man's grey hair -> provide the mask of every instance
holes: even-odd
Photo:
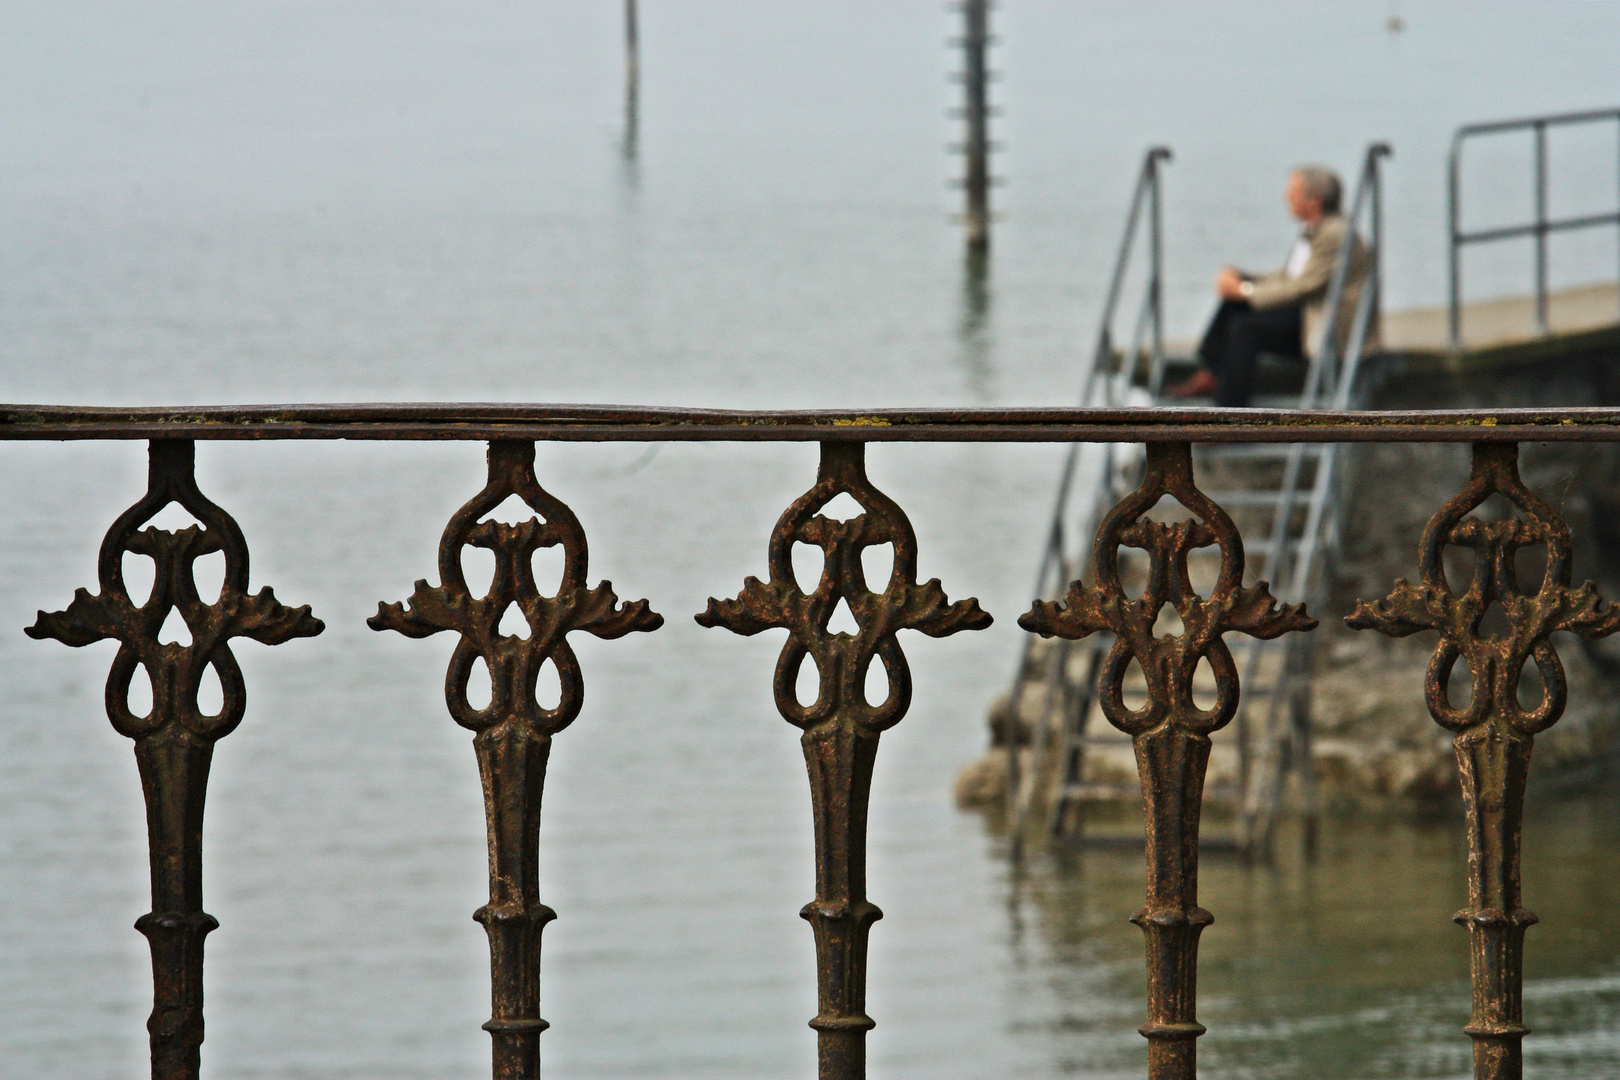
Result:
[[[1337,213],[1340,208],[1342,193],[1342,185],[1339,176],[1331,169],[1318,165],[1304,165],[1293,170],[1301,179],[1304,193],[1307,197],[1318,201],[1324,213]]]

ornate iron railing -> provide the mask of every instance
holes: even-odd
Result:
[[[919,441],[1090,441],[1146,443],[1146,478],[1100,522],[1091,573],[1057,602],[1038,601],[1018,621],[1029,631],[1068,639],[1109,632],[1117,638],[1101,673],[1103,712],[1135,745],[1146,810],[1147,903],[1131,917],[1147,935],[1149,1077],[1160,1080],[1195,1077],[1197,948],[1213,917],[1198,901],[1199,816],[1211,735],[1234,716],[1240,681],[1223,636],[1234,631],[1265,638],[1320,629],[1302,605],[1278,604],[1265,582],[1244,584],[1243,540],[1227,514],[1196,488],[1191,442],[1472,442],[1473,470],[1457,495],[1435,511],[1418,545],[1419,583],[1397,582],[1388,599],[1358,605],[1349,626],[1402,636],[1433,629],[1441,637],[1422,690],[1435,720],[1454,734],[1467,822],[1469,907],[1457,916],[1470,936],[1476,1078],[1506,1080],[1521,1076],[1523,936],[1536,917],[1520,905],[1521,812],[1534,737],[1557,721],[1568,691],[1550,633],[1612,634],[1620,617],[1589,585],[1571,588],[1570,533],[1554,509],[1521,483],[1516,465],[1520,441],[1620,441],[1620,409],[1378,413],[1191,409],[763,412],[496,404],[129,409],[0,406],[0,439],[150,439],[149,489],[109,529],[98,559],[99,594],[79,590],[65,611],[41,615],[28,634],[79,646],[110,638],[121,643],[107,681],[107,716],[134,744],[148,812],[153,908],[136,926],[150,940],[155,987],[150,1029],[154,1078],[197,1077],[203,1030],[203,940],[217,924],[201,907],[201,829],[211,747],[241,720],[246,691],[228,643],[239,636],[274,645],[324,629],[308,608],[285,608],[268,589],[248,594],[248,546],[234,520],[199,491],[193,473],[196,440],[346,439],[487,441],[489,481],[447,524],[439,549],[440,585],[419,581],[407,604],[383,604],[369,624],[419,638],[448,629],[460,636],[445,681],[450,715],[473,733],[487,813],[491,900],[477,911],[491,948],[493,1076],[507,1080],[539,1077],[539,934],[554,913],[538,899],[539,810],[550,742],[579,712],[584,682],[566,635],[580,631],[611,639],[662,625],[644,600],[621,605],[607,582],[589,586],[585,530],[534,475],[534,440],[818,441],[823,452],[816,481],[779,519],[767,542],[768,581],[749,577],[736,599],[712,602],[697,621],[743,634],[788,630],[773,680],[778,711],[802,732],[815,820],[816,896],[801,913],[813,926],[817,953],[819,1073],[824,1080],[852,1080],[865,1074],[867,932],[881,913],[865,896],[867,800],[880,734],[904,718],[912,689],[898,631],[939,637],[990,624],[974,599],[950,602],[938,581],[916,581],[917,542],[903,510],[866,479],[867,443]],[[159,567],[151,598],[137,607],[121,579],[124,552],[149,555]],[[491,550],[498,567],[487,595],[472,596],[459,568],[466,545]],[[226,581],[216,602],[203,604],[191,575],[194,560],[217,551],[226,557]],[[826,559],[817,585],[807,592],[795,582],[790,551],[795,542],[820,548]],[[1187,559],[1198,548],[1216,549],[1221,569],[1207,596],[1194,590]],[[533,577],[531,555],[549,546],[563,549],[562,581],[549,593]],[[1145,590],[1133,597],[1121,581],[1119,554],[1134,547],[1149,559]],[[887,582],[865,580],[861,551],[892,544],[894,561]],[[1471,550],[1477,562],[1469,582],[1448,580],[1442,556],[1447,546]],[[478,710],[466,698],[469,671],[481,661],[491,673],[491,703]],[[211,665],[225,690],[223,706],[210,715],[197,704],[199,680]],[[1547,555],[1539,583],[1517,580],[1516,552],[1540,546]],[[151,712],[136,717],[127,696],[137,666],[153,683]],[[485,515],[514,494],[535,512],[525,524],[503,524]],[[146,524],[173,502],[201,523],[173,533]],[[535,679],[549,661],[563,687],[556,707],[538,705]],[[1214,672],[1217,696],[1207,708],[1194,702],[1193,671],[1204,660]],[[1134,660],[1146,678],[1146,702],[1133,708],[1124,695],[1124,670]],[[191,644],[159,644],[159,630],[173,610],[187,623]],[[1521,706],[1518,682],[1530,662],[1544,684],[1539,702]],[[864,513],[839,521],[819,512],[841,493],[852,496]],[[1464,708],[1448,692],[1457,661],[1466,664],[1473,690]],[[814,702],[801,702],[794,687],[806,659],[820,676]],[[1517,513],[1498,521],[1472,514],[1489,497],[1501,494]],[[526,638],[499,634],[502,616],[515,605],[529,626]],[[1182,633],[1154,636],[1154,620],[1167,605],[1180,615]],[[881,663],[888,690],[874,703],[865,691],[870,665]],[[1166,496],[1194,517],[1166,523],[1150,515]],[[842,601],[859,632],[833,633],[827,623]],[[1505,615],[1507,631],[1487,635],[1480,622],[1493,604]]]

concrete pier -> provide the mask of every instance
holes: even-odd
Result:
[[[1370,363],[1370,375],[1393,365],[1406,374],[1424,371],[1454,374],[1484,366],[1549,361],[1572,350],[1583,353],[1612,338],[1620,350],[1620,284],[1611,282],[1576,287],[1548,294],[1549,335],[1543,336],[1536,330],[1535,297],[1530,294],[1486,299],[1462,306],[1463,352],[1453,353],[1448,339],[1449,311],[1445,306],[1388,311],[1382,315],[1381,356]],[[1263,362],[1258,382],[1262,394],[1287,394],[1295,391],[1304,371],[1300,364],[1273,365]],[[1167,342],[1166,350],[1172,359],[1172,381],[1191,372],[1197,341]],[[1284,407],[1281,400],[1265,403]]]
[[[1479,301],[1462,306],[1461,316],[1464,352],[1491,350],[1545,340],[1537,331],[1535,296],[1525,295]],[[1611,282],[1568,289],[1548,294],[1548,320],[1552,338],[1585,333],[1620,323],[1620,285]],[[1409,353],[1449,353],[1448,308],[1442,307],[1387,312],[1383,317],[1383,343],[1387,351]]]

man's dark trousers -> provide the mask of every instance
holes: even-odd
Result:
[[[1199,361],[1218,378],[1215,404],[1234,407],[1247,406],[1253,393],[1257,359],[1260,353],[1303,359],[1301,307],[1295,304],[1256,310],[1245,300],[1225,300],[1219,307],[1198,349]]]

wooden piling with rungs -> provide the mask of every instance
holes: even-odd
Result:
[[[622,152],[628,165],[634,166],[638,149],[639,107],[639,38],[637,0],[625,0],[625,104]]]
[[[989,41],[988,22],[989,0],[964,0],[965,32],[962,40],[965,63],[962,77],[965,93],[966,140],[963,147],[966,158],[966,170],[963,183],[966,194],[965,221],[968,246],[975,249],[988,249],[990,233],[988,115],[989,111],[987,86],[989,75],[986,58]]]

